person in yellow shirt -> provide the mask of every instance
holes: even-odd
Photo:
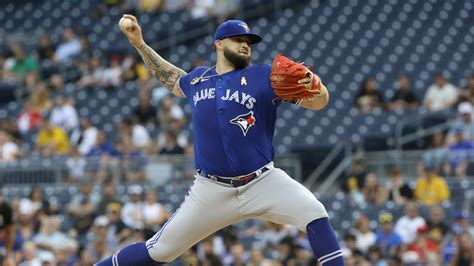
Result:
[[[415,189],[415,197],[417,201],[423,204],[428,205],[432,205],[441,203],[444,201],[449,200],[450,194],[449,189],[445,180],[441,177],[436,174],[434,167],[425,166],[423,173],[417,181]]]
[[[52,124],[50,121],[44,121],[38,134],[36,142],[36,148],[40,151],[42,155],[46,156],[55,155],[64,155],[68,154],[69,150],[69,140],[67,135],[65,131],[61,128]]]

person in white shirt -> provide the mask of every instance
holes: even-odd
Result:
[[[403,216],[396,222],[394,230],[401,238],[403,244],[408,244],[412,243],[415,239],[417,234],[417,229],[421,226],[426,225],[425,221],[419,214],[419,210],[415,202],[408,202],[405,207],[405,215]]]
[[[108,67],[104,70],[104,74],[102,78],[103,80],[103,87],[108,88],[115,88],[121,85],[122,83],[122,74],[123,72],[119,57],[117,56],[113,56],[110,62],[110,66]]]
[[[125,203],[121,211],[121,219],[124,224],[128,227],[134,229],[144,229],[144,203],[142,200],[143,192],[143,188],[139,185],[134,184],[129,187],[128,190],[129,197],[129,201]]]
[[[12,162],[16,160],[20,155],[20,150],[17,145],[9,140],[9,135],[4,131],[0,131],[0,163],[3,162]]]
[[[80,129],[76,129],[72,134],[70,139],[72,144],[77,145],[78,150],[81,156],[87,155],[93,149],[96,144],[97,140],[98,129],[93,125],[89,118],[83,116],[80,120]]]
[[[131,119],[125,118],[127,119],[123,119],[119,125],[119,128],[121,131],[122,136],[126,137],[130,137],[132,142],[133,146],[139,149],[145,149],[149,146],[151,142],[151,138],[146,128]]]
[[[162,224],[170,217],[170,213],[163,205],[158,202],[155,191],[151,190],[146,193],[143,211],[143,215],[145,226],[145,228],[150,229],[156,231],[159,227]]]
[[[73,105],[73,101],[70,99],[66,99],[62,96],[57,96],[55,99],[55,105],[51,112],[50,120],[52,124],[59,126],[68,132],[71,132],[79,127],[79,119],[77,111]]]
[[[424,98],[424,106],[428,112],[435,112],[445,110],[451,108],[455,103],[457,99],[458,93],[458,89],[453,85],[448,82],[442,73],[436,73],[434,80],[435,82],[428,88]]]
[[[375,245],[376,237],[375,233],[370,230],[369,223],[369,219],[365,216],[360,216],[358,220],[354,230],[350,233],[353,233],[356,238],[356,245],[357,249],[366,254],[370,246]]]
[[[65,28],[63,34],[63,42],[59,44],[55,52],[55,60],[56,60],[63,63],[70,59],[70,58],[75,56],[79,54],[81,51],[81,45],[79,39],[75,37],[73,30],[70,28]]]

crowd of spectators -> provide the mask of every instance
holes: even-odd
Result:
[[[384,90],[377,87],[377,83],[375,79],[371,77],[367,77],[361,84],[360,88],[355,98],[355,106],[361,113],[370,113],[377,109],[391,111],[403,110],[412,111],[421,108],[427,112],[432,113],[449,110],[454,110],[459,107],[462,103],[467,103],[474,104],[474,73],[470,74],[466,79],[466,84],[460,89],[450,83],[442,72],[434,74],[433,83],[426,90],[424,96],[416,94],[411,87],[410,81],[407,75],[401,75],[393,89],[395,91],[390,99],[386,99],[382,93]]]
[[[1,232],[5,232],[8,225],[13,227],[13,252],[7,254],[4,265],[89,265],[110,255],[121,246],[147,239],[160,229],[171,213],[161,202],[153,188],[141,185],[145,181],[144,166],[149,155],[192,154],[192,142],[182,130],[188,121],[182,108],[148,72],[146,66],[134,54],[93,54],[90,50],[87,38],[72,28],[66,28],[60,41],[55,43],[48,34],[41,36],[35,49],[27,51],[20,42],[12,42],[6,52],[0,56],[0,80],[16,86],[22,109],[18,117],[0,120],[0,163],[10,163],[27,156],[64,157],[68,168],[68,184],[79,186],[79,192],[64,206],[46,198],[40,188],[32,188],[29,196],[17,199],[4,199],[0,189]],[[461,210],[455,213],[453,226],[446,224],[442,204],[451,198],[444,176],[464,178],[471,171],[469,163],[474,157],[474,126],[473,115],[474,93],[474,75],[469,76],[467,84],[461,89],[455,88],[441,73],[436,75],[423,100],[411,90],[409,77],[400,75],[393,97],[387,102],[373,78],[367,78],[355,98],[356,107],[365,114],[377,109],[393,111],[424,108],[428,113],[451,109],[458,111],[456,119],[449,131],[436,133],[430,139],[418,170],[420,175],[412,188],[398,167],[389,168],[386,182],[372,172],[366,172],[362,161],[354,161],[352,173],[341,185],[353,205],[381,206],[388,201],[405,208],[405,215],[399,218],[388,212],[379,215],[376,229],[365,215],[360,215],[350,230],[341,233],[346,265],[388,265],[392,262],[422,263],[426,265],[474,263],[472,240],[474,230],[469,223],[469,214]],[[186,252],[177,262],[186,265],[315,265],[310,246],[304,234],[292,227],[252,220],[247,226],[236,225],[217,232]],[[65,83],[73,84],[76,91],[100,90],[109,91],[120,90],[124,83],[133,81],[137,88],[138,104],[130,117],[123,117],[114,125],[113,136],[91,121],[90,116],[81,116],[76,107],[76,99],[63,94]],[[131,13],[187,10],[193,19],[213,16],[218,23],[238,12],[240,1],[206,0],[121,1],[115,0],[103,0],[93,12],[97,18],[111,5]],[[117,197],[117,184],[124,181],[135,183],[127,188],[126,197]],[[71,64],[74,70],[65,73],[60,70],[60,66]],[[34,136],[32,150],[21,149]],[[427,217],[420,214],[419,207],[429,209]],[[150,124],[159,129],[156,135],[150,134]],[[100,183],[100,190],[93,190],[93,183]],[[252,239],[250,247],[241,239]]]
[[[379,208],[380,212],[376,221],[371,222],[363,212],[358,217],[351,228],[345,232],[341,232],[344,236],[344,254],[347,265],[471,265],[474,261],[474,252],[472,238],[473,227],[470,223],[470,215],[468,210],[458,209],[452,210],[453,217],[445,217],[445,206],[450,206],[451,192],[445,178],[439,174],[443,169],[436,164],[431,164],[433,157],[427,160],[425,155],[425,159],[419,163],[418,172],[419,176],[415,182],[410,182],[402,175],[399,167],[394,165],[387,170],[388,179],[383,179],[372,172],[366,170],[362,159],[357,159],[353,164],[351,172],[341,183],[340,189],[346,194],[349,206],[367,208]],[[404,209],[404,214],[399,217],[388,209],[381,208],[389,202]],[[452,177],[460,180],[467,177],[466,176]],[[440,142],[438,134],[435,138]]]

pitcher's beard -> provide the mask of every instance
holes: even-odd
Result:
[[[243,69],[249,65],[250,59],[250,55],[249,57],[236,53],[225,47],[224,48],[224,57],[237,69]]]

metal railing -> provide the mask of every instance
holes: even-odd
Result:
[[[121,159],[117,158],[93,157],[82,158],[83,162],[75,161],[68,157],[40,158],[36,157],[24,158],[12,163],[4,163],[0,164],[0,182],[3,186],[16,185],[47,184],[62,184],[70,181],[75,182],[91,182],[98,181],[109,178],[125,183],[130,182],[139,182],[148,183],[155,186],[160,186],[172,182],[190,182],[193,178],[195,172],[193,156],[185,155],[161,156],[144,156],[136,158]],[[302,178],[302,167],[300,159],[295,154],[287,154],[275,157],[275,166],[281,168],[289,174],[293,178],[300,181]],[[71,176],[78,172],[80,176]]]

